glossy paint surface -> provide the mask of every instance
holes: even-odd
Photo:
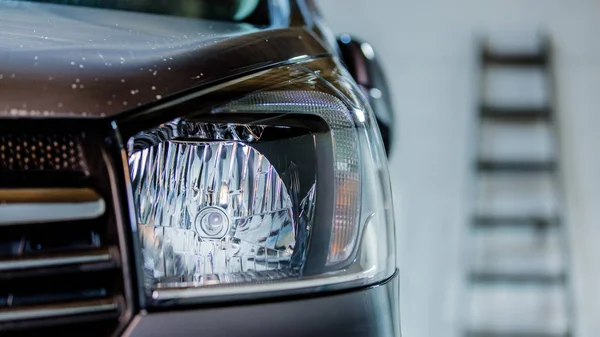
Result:
[[[0,0],[0,108],[0,117],[100,117],[109,116],[160,100],[174,94],[284,62],[297,57],[328,54],[327,50],[312,33],[300,27],[282,28],[257,27],[250,25],[70,6],[6,1]]]
[[[316,336],[375,337],[400,337],[398,302],[399,277],[395,276],[387,282],[377,286],[357,291],[340,293],[327,296],[306,296],[302,299],[293,298],[267,303],[239,303],[235,306],[227,306],[163,312],[150,312],[136,316],[122,336],[140,337],[155,336],[204,336],[208,337],[219,336],[242,336],[247,337],[282,336],[293,337]]]

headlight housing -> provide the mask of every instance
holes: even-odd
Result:
[[[382,142],[372,114],[348,76],[334,60],[320,59],[272,69],[218,85],[170,101],[147,112],[141,119],[124,120],[124,133],[128,138],[128,159],[135,213],[143,260],[143,276],[147,293],[154,304],[241,299],[362,286],[386,279],[395,272],[395,235],[388,173]]]

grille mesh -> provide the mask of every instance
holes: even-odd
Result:
[[[0,135],[0,171],[86,171],[83,155],[81,148],[81,135],[75,134],[25,134],[13,135],[10,134],[6,135]]]
[[[104,337],[114,335],[126,320],[128,300],[125,289],[130,285],[123,275],[122,265],[124,258],[120,245],[118,223],[111,191],[109,163],[102,155],[105,148],[104,135],[89,131],[86,125],[40,121],[1,121],[0,126],[0,336],[34,336],[47,335]],[[68,128],[82,131],[62,131]]]

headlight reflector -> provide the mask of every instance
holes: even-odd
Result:
[[[228,141],[196,142],[168,141],[134,153],[130,158],[132,181],[135,187],[136,204],[140,205],[138,212],[139,225],[144,253],[144,268],[148,275],[160,281],[166,277],[178,277],[193,276],[195,282],[204,282],[205,276],[252,271],[278,270],[289,263],[296,243],[292,204],[284,183],[266,157],[244,143]],[[210,277],[213,283],[218,277]]]

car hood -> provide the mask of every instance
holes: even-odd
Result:
[[[22,2],[5,2],[0,0],[0,117],[99,117],[110,116],[157,101],[187,90],[284,62],[299,56],[328,54],[327,50],[312,33],[302,28],[261,28],[250,25],[81,7]]]

